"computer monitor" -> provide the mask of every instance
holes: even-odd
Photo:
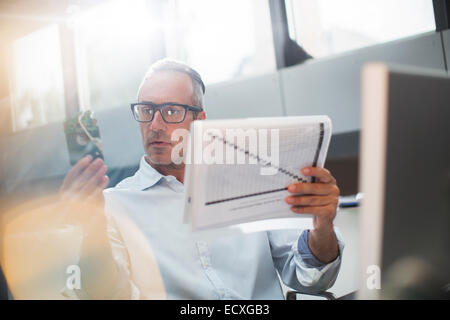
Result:
[[[359,178],[359,184],[364,196],[361,209],[360,229],[361,241],[361,282],[357,297],[365,299],[380,298],[442,298],[444,284],[450,283],[450,79],[445,72],[390,66],[380,63],[374,63],[364,66],[362,73],[361,163]]]

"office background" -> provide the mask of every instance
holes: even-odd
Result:
[[[357,182],[360,120],[360,70],[367,61],[380,61],[435,69],[447,74],[450,61],[449,1],[396,1],[379,1],[376,9],[366,1],[356,7],[353,1],[340,1],[335,9],[329,1],[271,1],[224,1],[216,3],[217,9],[208,1],[165,1],[161,0],[133,1],[133,5],[124,5],[124,1],[34,1],[21,1],[2,1],[0,5],[1,44],[0,105],[0,195],[12,201],[43,195],[56,191],[70,166],[62,123],[66,117],[84,109],[93,109],[99,124],[111,186],[135,171],[143,151],[138,127],[129,110],[128,103],[135,101],[139,83],[148,66],[158,59],[168,56],[188,62],[202,74],[207,86],[205,100],[208,119],[326,114],[333,120],[333,137],[326,166],[337,176],[343,195],[358,192]],[[339,295],[355,290],[357,278],[351,278],[357,269],[357,210],[350,210],[337,216],[336,223],[342,230],[347,246],[341,273],[333,290]],[[332,18],[334,14],[348,17],[343,22]],[[37,90],[30,90],[36,83],[40,83]]]

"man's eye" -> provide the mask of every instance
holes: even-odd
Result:
[[[143,113],[147,114],[151,114],[152,113],[152,109],[150,108],[144,108],[143,111]]]
[[[170,110],[167,110],[167,114],[169,115],[173,115],[179,113],[179,110],[172,109],[168,109]]]

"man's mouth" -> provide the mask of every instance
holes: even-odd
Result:
[[[162,141],[157,140],[153,141],[149,144],[152,146],[166,146],[170,145],[170,143],[163,141]]]

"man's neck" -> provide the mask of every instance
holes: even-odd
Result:
[[[165,176],[171,175],[175,177],[176,179],[182,183],[184,183],[184,177],[185,167],[184,163],[177,165],[173,163],[169,164],[156,164],[150,161],[146,155],[145,159],[148,164],[160,173]]]

